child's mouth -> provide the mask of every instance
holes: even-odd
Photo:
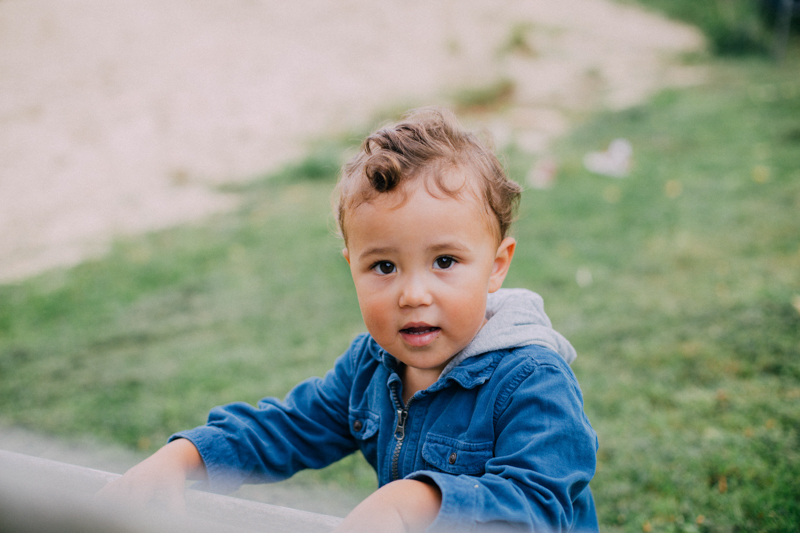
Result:
[[[412,346],[418,347],[427,345],[438,337],[441,328],[427,325],[414,325],[401,329],[400,333],[406,343]]]

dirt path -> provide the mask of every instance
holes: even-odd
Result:
[[[13,281],[104,252],[115,235],[140,232],[193,220],[235,205],[236,199],[213,192],[213,184],[247,179],[300,155],[308,138],[367,124],[381,108],[445,102],[452,90],[510,79],[516,87],[513,106],[489,121],[500,143],[516,142],[534,152],[544,153],[553,137],[564,133],[574,112],[604,106],[625,108],[663,86],[696,82],[699,73],[676,63],[677,55],[703,46],[696,31],[608,0],[515,1],[443,0],[312,2],[177,0],[166,3],[150,0],[107,2],[100,0],[1,0],[0,5],[0,282]]]

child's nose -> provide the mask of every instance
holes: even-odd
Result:
[[[402,287],[399,302],[400,307],[414,307],[426,305],[431,305],[432,301],[432,295],[423,279],[419,276],[411,276]]]

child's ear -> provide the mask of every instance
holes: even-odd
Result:
[[[514,253],[516,245],[515,239],[511,237],[507,237],[499,245],[497,251],[489,281],[489,288],[488,292],[492,293],[496,291],[501,287],[509,269]]]
[[[342,249],[342,253],[344,257],[348,264],[349,266],[350,262],[349,252],[347,248]]]

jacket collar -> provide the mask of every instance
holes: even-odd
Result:
[[[493,351],[470,358],[437,380],[427,391],[434,392],[455,383],[466,389],[470,389],[478,386],[490,379],[505,351]],[[401,363],[397,359],[382,348],[372,339],[370,339],[373,346],[372,354],[390,373],[387,383],[391,383],[395,381],[400,381],[398,370]]]

